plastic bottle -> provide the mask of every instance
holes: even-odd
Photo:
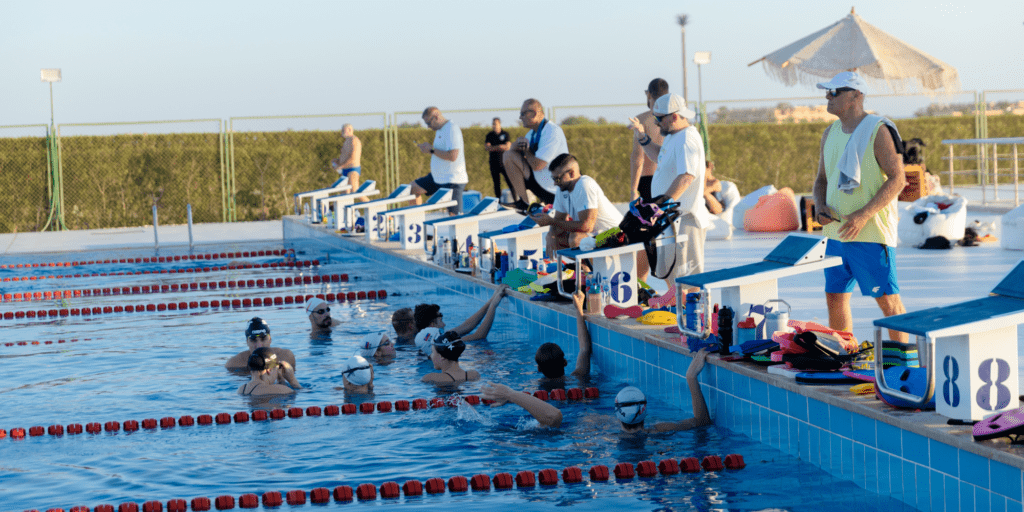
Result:
[[[730,307],[726,306],[719,309],[717,322],[718,324],[718,333],[722,346],[721,352],[723,355],[730,353],[730,346],[732,345],[733,333],[732,323],[734,318],[734,312]]]
[[[601,292],[601,277],[600,273],[595,273],[588,276],[586,291],[587,297],[587,310],[588,314],[599,314],[603,309],[604,301]]]
[[[611,288],[610,283],[608,277],[602,277],[600,280],[601,286],[601,290],[602,300],[604,304],[612,304]]]
[[[699,321],[699,317],[697,312],[700,296],[700,292],[686,293],[686,311],[685,324],[687,329],[698,332],[702,332],[703,330],[702,326],[698,325]],[[700,341],[690,336],[687,340],[696,340],[695,343]]]

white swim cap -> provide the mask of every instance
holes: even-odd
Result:
[[[431,350],[433,343],[439,339],[441,334],[441,329],[434,327],[429,327],[420,331],[416,336],[415,343],[421,352],[427,355],[431,355]]]
[[[372,372],[370,363],[363,356],[356,354],[347,361],[342,373],[345,379],[350,383],[357,386],[365,385],[370,383],[372,379]]]
[[[643,422],[646,416],[647,410],[647,402],[644,393],[638,388],[631,386],[627,386],[618,393],[615,399],[615,415],[621,422],[627,425],[634,425]]]
[[[311,314],[322,305],[327,305],[326,301],[320,298],[316,297],[312,297],[306,301],[305,306],[305,310],[307,315]]]
[[[358,353],[362,355],[365,358],[369,358],[374,356],[378,348],[386,336],[386,331],[381,331],[379,332],[371,333],[364,336],[358,348]]]

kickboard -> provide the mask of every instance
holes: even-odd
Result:
[[[1018,436],[1024,432],[1024,407],[1017,410],[995,414],[980,421],[973,426],[973,436],[975,440],[987,440],[1007,436]]]
[[[810,384],[847,384],[860,382],[860,380],[846,375],[845,372],[802,372],[796,374],[795,379],[797,383]]]
[[[850,378],[858,381],[875,383],[875,379],[874,370],[848,370],[843,372],[843,374]]]
[[[890,387],[900,391],[918,396],[923,396],[926,386],[927,373],[928,369],[903,366],[894,366],[884,370],[886,384]],[[894,407],[917,409],[916,406],[902,399],[881,391],[876,384],[876,395],[884,402]],[[935,398],[934,393],[929,402],[921,409],[935,409]]]

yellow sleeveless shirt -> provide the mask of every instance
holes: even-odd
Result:
[[[889,178],[881,169],[874,155],[874,142],[879,128],[884,124],[880,122],[875,127],[870,141],[861,161],[861,185],[850,194],[838,189],[840,173],[837,164],[852,134],[843,133],[841,122],[837,120],[832,124],[823,149],[823,158],[828,185],[826,195],[826,203],[834,211],[844,216],[851,214],[866,205]],[[898,219],[895,198],[891,203],[880,209],[875,216],[871,218],[853,241],[878,243],[896,248],[898,237],[897,233]],[[823,227],[823,236],[840,241],[838,232],[842,222],[833,222]]]

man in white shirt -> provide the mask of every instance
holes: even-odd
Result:
[[[552,178],[558,189],[554,199],[554,218],[543,213],[530,216],[539,226],[550,226],[547,236],[548,255],[553,258],[557,250],[577,247],[582,239],[602,232],[620,224],[623,216],[608,199],[599,185],[592,177],[582,175],[576,158],[568,153],[563,153],[552,160],[549,167]]]
[[[636,118],[630,118],[635,137],[649,158],[657,161],[657,168],[652,180],[651,195],[655,198],[663,194],[678,202],[681,215],[678,222],[679,232],[688,236],[685,256],[676,251],[675,258],[665,262],[668,251],[659,251],[659,266],[675,263],[672,274],[665,279],[673,286],[675,277],[704,272],[704,244],[706,232],[711,220],[703,199],[705,160],[703,143],[698,130],[687,121],[695,116],[695,112],[687,108],[683,99],[677,94],[666,94],[656,100],[652,111],[660,131],[665,137],[662,145],[654,144]]]
[[[551,204],[554,200],[556,189],[548,164],[557,156],[569,152],[564,133],[561,128],[545,119],[542,105],[538,100],[530,98],[523,102],[520,113],[520,119],[523,126],[530,129],[526,136],[519,138],[503,156],[503,164],[515,195],[515,208],[525,210],[529,207],[526,202],[528,188],[542,203]]]
[[[411,191],[416,197],[415,204],[421,204],[423,194],[433,195],[439,188],[448,188],[453,190],[453,199],[457,201],[457,205],[448,208],[450,214],[456,215],[462,212],[462,197],[468,178],[465,161],[463,138],[460,128],[451,121],[445,119],[437,107],[432,106],[425,109],[422,115],[423,122],[436,133],[433,143],[421,143],[417,145],[422,153],[431,155],[430,174],[413,181]]]

